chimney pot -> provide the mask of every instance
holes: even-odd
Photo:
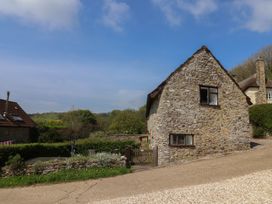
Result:
[[[7,97],[5,106],[5,110],[4,115],[7,116],[8,115],[8,111],[9,99],[10,93],[11,92],[7,91]]]

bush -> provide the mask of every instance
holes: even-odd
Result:
[[[272,132],[272,104],[264,104],[260,105],[255,105],[253,106],[249,109],[250,121],[252,123],[253,127],[253,136],[256,137],[263,137],[268,134],[271,134]]]
[[[58,129],[54,128],[44,128],[42,129],[46,131],[40,131],[39,142],[46,142],[50,143],[57,142],[62,142],[63,140],[63,139],[61,135],[58,131]]]
[[[16,173],[19,172],[24,168],[25,164],[23,160],[19,154],[14,155],[16,156],[9,156],[7,163],[6,161],[6,166],[8,166],[9,170],[13,172],[14,174],[18,174]]]
[[[8,159],[10,155],[20,154],[23,159],[26,160],[33,158],[40,157],[69,157],[70,153],[71,147],[69,143],[62,143],[42,144],[35,143],[31,144],[21,144],[6,146],[0,146],[0,166],[3,166]],[[79,140],[76,144],[76,152],[82,154],[88,154],[88,150],[91,149],[95,150],[97,152],[101,152],[124,153],[125,149],[129,146],[136,148],[140,146],[133,141],[107,141],[99,140],[95,141],[89,140]]]
[[[266,135],[266,131],[261,127],[257,127],[253,126],[253,137],[256,138],[264,138]]]

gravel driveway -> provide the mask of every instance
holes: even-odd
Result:
[[[182,188],[178,188],[151,193],[141,194],[134,196],[129,197],[125,197],[109,200],[94,203],[101,204],[134,204],[138,203],[145,204],[143,203],[152,204],[163,203],[167,204],[198,203],[216,203],[220,204],[224,203],[235,204],[247,203],[258,204],[272,204],[272,169],[267,171],[263,171],[236,178],[214,183],[198,185],[189,187]]]
[[[272,183],[271,179],[272,159],[272,140],[259,140],[254,142],[262,144],[257,146],[252,150],[230,154],[222,157],[208,158],[188,163],[153,169],[115,177],[96,180],[92,180],[51,185],[40,185],[22,188],[0,189],[0,204],[40,204],[63,203],[67,204],[82,203],[92,203],[96,201],[115,199],[121,197],[129,197],[139,195],[139,199],[147,200],[149,201],[147,197],[152,196],[153,203],[162,203],[167,200],[167,202],[176,201],[176,197],[180,199],[179,203],[187,201],[194,201],[194,199],[203,199],[203,203],[207,199],[206,203],[217,202],[222,203],[243,202],[250,199],[251,203],[272,203],[268,195],[272,195],[271,189]],[[126,198],[127,201],[133,200]],[[146,193],[148,195],[141,195]],[[233,198],[237,200],[231,200]]]

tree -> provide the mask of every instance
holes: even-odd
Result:
[[[109,129],[110,123],[110,113],[100,113],[95,115],[96,117],[98,129],[102,131],[107,131],[108,127]]]
[[[262,57],[264,59],[266,66],[266,75],[268,79],[272,79],[272,45],[266,47],[257,53],[252,56],[243,63],[233,68],[230,72],[233,75],[235,75],[235,77],[238,82],[243,80],[256,73],[256,66],[255,64],[258,57]]]
[[[70,131],[72,135],[76,135],[78,137],[83,137],[88,136],[89,132],[90,131],[96,128],[97,122],[96,118],[94,114],[88,110],[73,110],[63,114],[62,119],[66,125],[69,130],[70,128]]]
[[[109,131],[113,133],[126,134],[140,134],[145,132],[145,121],[142,116],[138,111],[132,110],[126,109],[128,110],[120,111],[114,111],[111,113],[110,120],[111,122],[109,127]]]

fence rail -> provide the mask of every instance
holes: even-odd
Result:
[[[13,143],[13,141],[11,140],[7,141],[4,141],[0,142],[0,145],[12,145]]]

